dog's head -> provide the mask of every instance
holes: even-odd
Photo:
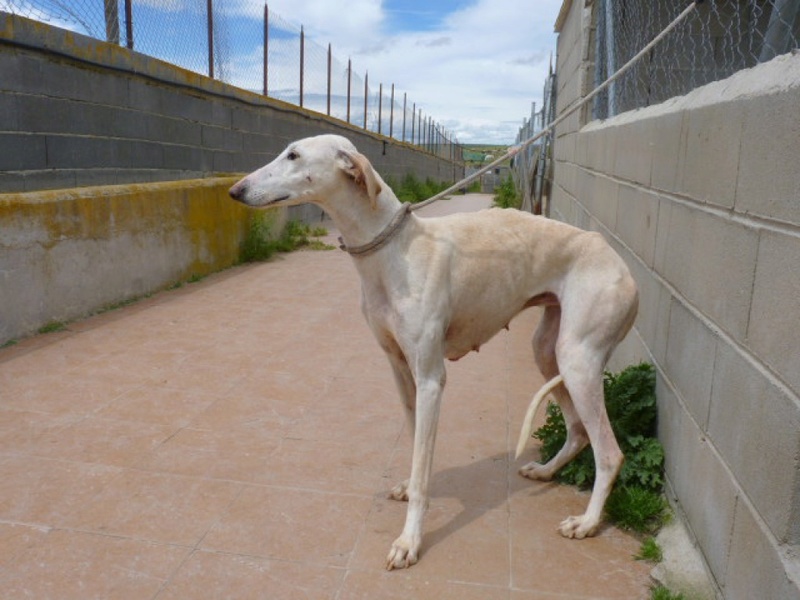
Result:
[[[368,160],[356,150],[355,146],[344,137],[333,135],[322,135],[293,142],[272,162],[242,179],[229,190],[231,197],[247,205],[258,207],[312,203],[325,207],[326,202],[345,193],[352,195],[353,191],[367,197],[373,207],[381,190],[381,183]]]

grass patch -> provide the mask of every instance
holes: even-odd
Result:
[[[639,553],[633,557],[638,560],[654,563],[660,563],[663,559],[663,553],[661,548],[653,536],[648,536],[642,541],[639,552]]]
[[[663,494],[639,487],[630,485],[615,487],[612,491],[607,500],[605,508],[607,514],[611,521],[621,528],[644,534],[654,534],[663,526],[669,515],[669,506]]]
[[[57,332],[62,331],[66,329],[66,324],[62,322],[57,321],[53,321],[44,325],[37,330],[37,334],[44,334]]]
[[[288,221],[280,235],[276,237],[274,233],[274,214],[267,211],[259,211],[254,214],[246,237],[240,251],[240,262],[255,262],[267,260],[277,253],[286,253],[303,248],[315,250],[327,250],[335,248],[317,239],[328,234],[324,227],[313,227],[297,221]]]
[[[604,392],[607,411],[614,433],[626,460],[606,504],[606,511],[610,520],[620,527],[646,534],[652,534],[659,530],[669,517],[668,503],[662,494],[664,457],[663,448],[655,436],[657,411],[655,393],[655,371],[652,365],[644,363],[629,367],[618,374],[605,373]],[[532,435],[542,442],[542,460],[547,463],[566,442],[566,427],[560,409],[552,402],[548,407],[546,423]],[[587,447],[556,475],[559,481],[586,489],[594,485],[595,467],[591,448]]]
[[[668,589],[660,585],[651,588],[651,600],[687,600],[683,594],[679,593],[673,593]]]
[[[517,191],[512,177],[510,174],[496,189],[494,199],[494,206],[502,208],[511,208],[520,209],[522,202],[522,198]]]
[[[13,339],[11,339],[4,343],[5,344],[0,345],[0,349],[3,349],[8,348],[17,344],[19,340]]]
[[[408,173],[399,182],[393,176],[388,176],[384,178],[385,183],[393,190],[398,199],[402,202],[419,203],[437,194],[447,188],[451,184],[447,182],[436,182],[431,177],[427,178],[423,181],[417,178],[413,173]]]

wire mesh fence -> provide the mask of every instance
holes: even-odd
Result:
[[[632,109],[659,103],[671,97],[684,94],[701,85],[728,77],[737,71],[763,62],[800,46],[800,0],[709,0],[698,5],[692,16],[667,36],[650,54],[594,100],[593,113],[594,118],[604,118]],[[595,85],[599,84],[630,59],[684,9],[687,4],[670,0],[598,0],[593,4]]]
[[[262,0],[231,3],[218,0],[0,0],[0,10],[108,41],[239,87],[334,117],[362,128],[417,145],[434,154],[454,160],[461,160],[462,151],[455,136],[423,112],[392,84],[371,86],[368,76],[356,74],[349,59],[346,64],[335,58],[330,45],[326,47],[308,38],[303,29],[268,9]]]

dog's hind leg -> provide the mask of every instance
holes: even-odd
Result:
[[[588,434],[575,411],[569,391],[561,384],[551,392],[555,397],[565,419],[567,434],[565,444],[553,458],[544,465],[534,461],[520,467],[519,474],[530,479],[545,481],[551,480],[558,471],[578,454],[589,442]],[[560,327],[561,311],[560,306],[546,306],[533,340],[534,355],[538,368],[548,381],[559,373],[555,349]]]
[[[599,357],[602,353],[595,351],[582,352],[580,348],[570,348],[560,355],[560,362],[565,383],[573,400],[574,409],[584,426],[590,441],[594,457],[596,474],[592,492],[586,512],[580,516],[570,516],[559,525],[559,532],[565,537],[581,539],[594,534],[600,522],[604,505],[622,466],[624,458],[613,433],[604,403],[603,382],[603,369],[604,365]]]

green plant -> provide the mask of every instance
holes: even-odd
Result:
[[[494,200],[494,205],[503,208],[520,208],[522,200],[517,191],[511,175],[510,175],[496,188]]]
[[[626,459],[617,481],[617,485],[637,485],[660,493],[663,485],[663,449],[655,436],[657,411],[655,393],[655,371],[651,364],[643,363],[629,367],[618,374],[606,373],[604,379],[604,393],[607,412],[616,438]],[[561,411],[556,404],[550,403],[547,409],[546,423],[534,433],[534,437],[542,442],[542,460],[546,462],[554,456],[566,441],[566,429]],[[557,480],[584,488],[591,487],[594,481],[595,469],[591,448],[587,447],[557,474]]]
[[[305,247],[316,250],[331,249],[334,247],[324,243],[316,238],[326,235],[328,231],[322,227],[312,227],[298,221],[288,221],[278,238],[274,234],[274,217],[268,212],[257,212],[254,216],[247,235],[240,251],[240,262],[251,262],[267,260],[276,253],[287,253]]]
[[[604,377],[604,393],[607,412],[616,438],[626,458],[614,488],[606,503],[606,510],[610,518],[621,527],[641,532],[656,532],[669,514],[667,501],[662,497],[664,455],[662,446],[655,437],[657,412],[655,392],[655,371],[652,365],[643,363],[629,367],[618,374],[606,373]],[[542,442],[541,453],[543,462],[550,460],[566,442],[566,427],[560,409],[551,402],[548,406],[546,422],[533,435]],[[591,448],[587,447],[556,475],[559,481],[583,488],[592,487],[595,475],[595,466]]]
[[[654,534],[661,528],[669,514],[669,506],[662,493],[631,485],[618,486],[613,489],[606,502],[605,509],[609,519],[621,528],[645,534]]]
[[[18,343],[18,339],[11,339],[4,343],[5,344],[0,345],[0,349],[2,349],[10,347],[15,345]]]
[[[651,600],[686,600],[685,596],[680,593],[673,593],[668,589],[660,585],[658,585],[651,588]]]
[[[654,537],[648,536],[642,541],[639,552],[638,554],[634,556],[635,559],[654,563],[660,563],[663,559],[663,553],[661,548]]]
[[[37,332],[40,334],[44,334],[56,332],[66,329],[66,325],[63,323],[58,321],[50,322],[39,328]]]
[[[429,177],[424,181],[420,181],[413,173],[409,173],[404,176],[402,180],[398,183],[396,179],[390,176],[383,177],[384,181],[393,191],[400,201],[405,202],[417,203],[427,199],[445,189],[450,185],[445,182],[437,182]]]

